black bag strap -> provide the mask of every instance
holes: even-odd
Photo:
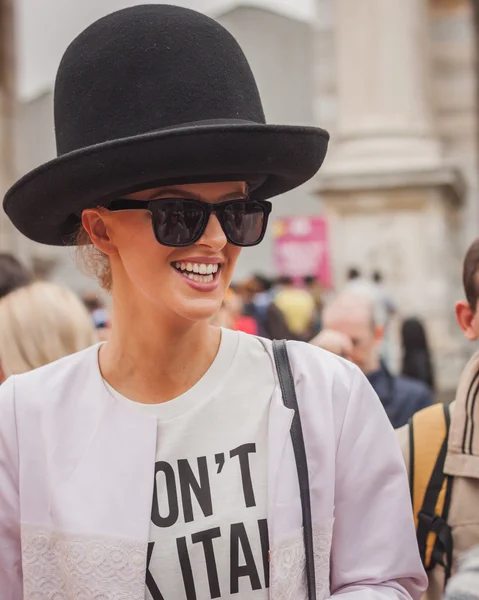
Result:
[[[314,553],[309,478],[306,453],[300,415],[292,372],[288,356],[286,341],[273,340],[273,353],[284,404],[288,408],[293,409],[295,413],[293,418],[290,432],[295,456],[298,477],[303,520],[303,529],[306,565],[306,573],[308,593],[308,600],[316,600],[316,588],[314,562]]]
[[[418,516],[417,538],[421,559],[427,570],[432,570],[438,563],[445,568],[445,584],[450,577],[452,565],[453,543],[451,528],[447,522],[451,497],[453,477],[444,474],[444,465],[447,452],[448,438],[450,426],[450,416],[449,407],[444,405],[444,413],[446,428],[446,434],[434,467],[424,498],[423,504]],[[437,535],[430,563],[426,566],[426,547],[428,536],[432,531]],[[436,504],[446,479],[446,491],[442,514],[438,515],[436,511]]]

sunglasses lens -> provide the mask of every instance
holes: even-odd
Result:
[[[263,232],[265,220],[265,211],[262,205],[257,202],[251,201],[234,201],[223,209],[221,216],[222,226],[231,243],[244,246],[255,245],[260,239]]]
[[[160,243],[170,246],[187,246],[199,238],[205,225],[208,214],[204,207],[198,202],[183,199],[159,200],[155,207],[153,220],[157,239]],[[217,216],[227,237],[231,243],[243,246],[256,245],[261,239],[264,229],[266,217],[266,210],[260,202],[238,200],[226,203],[217,212]]]
[[[154,222],[157,238],[162,244],[172,246],[178,246],[187,245],[197,238],[204,221],[204,211],[200,204],[181,199],[176,200],[167,200],[158,202],[158,206],[155,207]]]

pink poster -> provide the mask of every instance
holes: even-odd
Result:
[[[324,218],[315,216],[311,217],[298,216],[277,219],[274,224],[274,248],[275,264],[279,275],[301,278],[308,275],[316,276],[325,288],[330,287],[331,281],[330,261],[327,236],[327,224]]]

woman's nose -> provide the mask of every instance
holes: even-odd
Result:
[[[227,239],[216,215],[211,213],[206,229],[197,243],[198,244],[207,246],[215,251],[221,250],[227,243]]]

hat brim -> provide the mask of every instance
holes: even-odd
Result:
[[[5,211],[18,230],[34,241],[51,245],[71,245],[75,243],[75,234],[80,224],[80,214],[85,208],[102,205],[112,195],[129,193],[130,190],[157,186],[166,183],[237,180],[256,178],[261,182],[250,194],[254,199],[267,199],[294,189],[313,177],[320,167],[326,154],[329,137],[327,132],[319,128],[252,124],[215,124],[182,126],[107,142],[68,153],[46,163],[24,176],[6,194],[3,205]]]

